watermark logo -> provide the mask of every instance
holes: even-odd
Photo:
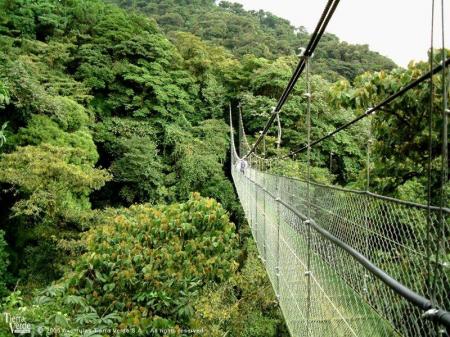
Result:
[[[30,324],[21,316],[12,315],[8,313],[4,313],[6,323],[7,323],[10,329],[11,333],[16,334],[30,334],[31,332],[31,324]]]

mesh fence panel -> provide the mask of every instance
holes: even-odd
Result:
[[[309,212],[311,218],[321,227],[365,256],[376,265],[404,285],[419,294],[432,299],[443,308],[450,308],[449,229],[449,213],[433,207],[429,212],[426,206],[409,203],[368,193],[313,183],[309,184],[309,203],[307,182],[295,179],[271,175],[249,167],[242,171],[234,161],[232,172],[237,191],[257,244],[259,253],[275,290],[288,327],[292,336],[324,337],[329,336],[403,336],[407,337],[428,336],[438,336],[437,326],[422,317],[423,311],[406,301],[368,271],[344,250],[310,227],[305,221]]]

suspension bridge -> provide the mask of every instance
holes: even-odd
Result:
[[[441,72],[444,82],[450,59],[442,58],[442,62],[435,67],[431,61],[430,71],[407,85],[358,117],[317,140],[311,140],[311,88],[309,84],[309,61],[339,2],[329,0],[308,45],[303,51],[299,63],[264,128],[252,146],[247,143],[240,110],[238,117],[239,131],[238,150],[235,143],[232,111],[230,106],[232,177],[260,256],[272,284],[291,336],[296,337],[314,337],[341,336],[374,337],[401,336],[408,337],[431,336],[437,337],[450,336],[450,292],[450,209],[443,205],[420,204],[372,193],[367,190],[354,190],[332,185],[325,185],[312,181],[310,173],[310,152],[313,147],[375,112],[425,81],[433,81],[433,76]],[[302,72],[306,72],[307,84],[307,144],[282,157],[268,159],[255,152],[276,119],[278,123],[278,146],[281,140],[279,114]],[[306,151],[307,165],[306,180],[271,174],[270,163]],[[447,87],[444,83],[442,167],[442,193],[447,182],[448,144],[448,118]],[[443,194],[441,200],[447,200]]]

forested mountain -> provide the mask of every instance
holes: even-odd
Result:
[[[255,11],[244,10],[241,4],[226,1],[202,0],[160,0],[156,1],[144,0],[107,0],[126,8],[141,12],[153,18],[165,32],[186,31],[206,40],[225,47],[238,57],[249,54],[270,59],[275,59],[281,56],[294,55],[298,54],[301,47],[306,47],[309,39],[309,34],[304,27],[295,27],[288,21],[263,10]],[[369,50],[367,45],[352,45],[341,41],[334,34],[326,33],[316,51],[313,71],[324,76],[328,79],[336,80],[340,75],[350,80],[365,71],[375,71],[391,69],[395,67],[394,62],[376,52]]]
[[[203,298],[216,291],[226,291],[221,297],[228,302],[229,319],[249,316],[247,325],[234,324],[235,335],[267,326],[273,335],[283,323],[270,293],[255,290],[269,287],[263,271],[244,267],[247,250],[245,230],[240,231],[240,250],[235,226],[229,222],[229,216],[239,225],[240,211],[231,183],[226,176],[229,129],[223,118],[224,112],[243,78],[241,63],[223,48],[206,44],[197,37],[182,32],[174,37],[180,40],[177,49],[150,19],[136,13],[132,14],[98,0],[34,1],[0,1],[0,120],[2,145],[0,163],[1,201],[0,222],[0,290],[2,308],[9,312],[20,309],[26,320],[49,335],[60,335],[44,329],[111,328],[134,329],[144,335],[153,328],[196,328],[206,319],[210,328],[219,331],[228,324],[209,310]],[[239,299],[227,290],[238,286],[241,306],[231,306]],[[242,277],[255,279],[252,286],[243,284]],[[203,198],[190,192],[197,192],[221,201]],[[145,247],[154,247],[153,253],[142,251]],[[147,205],[125,208],[137,202]],[[10,329],[5,325],[1,331],[6,335]],[[72,336],[84,334],[76,330]]]
[[[0,0],[0,310],[19,314],[46,336],[62,336],[61,330],[72,331],[66,336],[82,336],[80,329],[132,329],[138,335],[147,336],[152,329],[174,329],[169,336],[186,336],[182,329],[207,329],[206,336],[288,336],[263,268],[258,259],[229,176],[229,106],[237,120],[238,103],[242,107],[244,123],[251,143],[263,126],[298,62],[295,50],[310,37],[302,28],[295,29],[287,21],[265,12],[244,11],[240,5],[223,2],[218,5],[211,1],[116,1],[124,8],[99,0]],[[312,176],[317,181],[355,187],[365,186],[368,131],[372,128],[371,191],[420,202],[425,201],[427,129],[423,108],[429,101],[429,85],[425,84],[397,101],[386,114],[379,114],[325,142],[312,153]],[[427,63],[411,64],[408,69],[393,68],[394,63],[362,46],[347,45],[328,33],[322,41],[313,61],[312,138],[320,137],[358,115],[427,70]],[[305,144],[306,80],[301,78],[280,116],[283,130],[282,149],[275,147],[276,128],[267,136],[267,155],[283,154]],[[272,166],[273,172],[299,177],[304,176],[304,158],[300,156]],[[440,114],[433,117],[433,166],[439,166]],[[0,319],[0,334],[9,336],[9,328]],[[432,176],[433,189],[440,183],[436,171]],[[436,108],[442,104],[442,97],[436,94]]]

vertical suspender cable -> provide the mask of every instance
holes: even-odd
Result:
[[[266,232],[267,234],[267,227],[266,229],[267,224],[266,207],[266,187],[267,189],[266,183],[267,185],[266,176],[267,178],[266,170],[265,149],[265,138],[264,140],[264,147],[263,152],[264,150],[263,157],[264,159],[260,160],[262,165],[261,169],[263,176],[263,215],[264,219],[263,226],[263,236],[262,234],[263,242],[263,260],[264,264],[266,264],[267,258],[267,252],[266,245],[267,237]]]
[[[306,66],[307,98],[307,141],[308,143],[307,160],[307,221],[307,280],[307,336],[310,337],[311,294],[311,226],[310,222],[311,218],[311,207],[310,184],[311,149],[310,145],[311,137],[311,94],[310,71],[310,61],[308,56],[305,58]]]
[[[242,157],[243,155],[243,145],[242,128],[241,121],[240,121],[242,117],[241,114],[241,105],[242,104],[238,103],[239,121],[238,119],[239,139],[239,149],[238,147],[239,152],[239,156]]]
[[[448,104],[449,86],[450,77],[448,80],[447,75],[450,73],[446,67],[443,67],[442,72],[442,83],[443,107],[442,115],[443,113],[442,134],[442,143],[441,182],[441,204],[440,202],[441,209],[440,209],[442,225],[442,233],[445,230],[444,225],[444,214],[443,210],[447,205],[448,200],[445,191],[446,186],[448,182],[448,165],[449,161],[448,150],[448,117],[450,112]],[[441,56],[442,62],[444,65],[446,58],[445,33],[445,19],[444,15],[445,11],[444,4],[444,0],[441,0],[442,42],[442,47]]]
[[[427,173],[427,246],[427,256],[428,272],[427,283],[431,290],[431,299],[432,303],[436,303],[435,299],[434,272],[435,268],[433,268],[431,263],[432,245],[437,238],[431,235],[432,226],[431,211],[431,199],[432,177],[432,149],[433,145],[432,140],[432,129],[434,105],[434,86],[433,75],[430,78],[430,95],[428,119],[428,150]],[[431,0],[432,7],[431,12],[431,37],[429,57],[429,62],[430,70],[433,70],[434,60],[434,36],[435,14],[435,0]],[[437,332],[435,328],[433,336],[437,336]]]
[[[276,296],[278,301],[280,302],[280,229],[281,221],[280,216],[281,218],[280,209],[280,202],[279,202],[281,194],[281,188],[280,184],[281,182],[281,178],[278,174],[276,177],[276,210],[277,218],[276,222],[277,228],[277,235],[276,258]]]
[[[370,192],[370,172],[371,156],[372,134],[372,119],[369,119],[369,127],[367,143],[366,174],[366,192]],[[369,258],[369,232],[370,234],[369,227],[369,218],[370,204],[371,196],[367,193],[363,196],[368,199],[364,202],[364,217],[366,229],[365,239],[364,246],[365,256]],[[369,275],[365,269],[364,276],[363,285],[364,293],[367,294],[368,292],[368,279]]]
[[[448,70],[445,66],[442,69],[442,84],[443,106],[442,142],[442,154],[441,191],[441,213],[443,208],[447,206],[447,200],[445,190],[445,186],[448,181],[448,116],[450,112],[448,105],[448,90],[449,84],[447,80],[447,74]],[[441,0],[441,6],[442,14],[441,18],[442,24],[442,45],[441,56],[442,64],[444,64],[446,59],[445,32],[445,19],[444,14],[445,10],[444,5],[444,0]]]

